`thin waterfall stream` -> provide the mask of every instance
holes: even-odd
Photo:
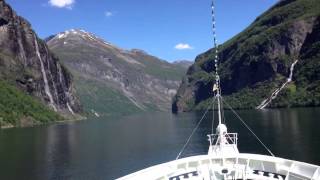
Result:
[[[43,61],[39,51],[39,46],[37,40],[37,39],[38,38],[34,37],[35,46],[36,50],[36,53],[40,62],[41,66],[41,70],[43,77],[43,78],[45,85],[45,92],[49,98],[50,102],[50,107],[51,105],[56,112],[57,110],[57,109],[55,105],[54,104],[53,96],[52,95],[50,91],[50,87],[49,86],[47,77],[46,72],[45,70]]]
[[[281,87],[276,89],[276,90],[272,92],[271,96],[264,100],[262,102],[259,106],[256,107],[256,109],[263,109],[269,105],[272,101],[273,100],[276,98],[277,98],[278,94],[291,82],[292,82],[293,73],[295,65],[298,63],[298,60],[295,61],[291,64],[289,77],[288,78],[286,82],[281,85]]]

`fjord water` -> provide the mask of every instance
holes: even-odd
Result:
[[[61,179],[88,179],[92,180],[113,179],[143,168],[168,161],[174,159],[201,117],[202,113],[184,113],[177,115],[157,112],[131,116],[123,118],[103,118],[77,122],[28,128],[0,130],[0,179],[28,179],[32,180]],[[320,119],[320,108],[301,108],[297,109],[255,110],[239,111],[240,115],[271,150],[277,156],[316,164],[320,166]],[[226,111],[225,119],[230,132],[239,132],[239,148],[241,152],[268,154],[263,148],[230,112]],[[206,140],[206,134],[210,133],[212,113],[211,111],[196,132],[185,152],[184,156],[195,154],[203,154],[207,152],[208,144]]]

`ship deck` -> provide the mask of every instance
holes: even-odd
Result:
[[[221,180],[219,179],[232,180],[242,179],[247,180],[251,179],[254,180],[272,180],[276,179],[281,180],[320,180],[320,167],[318,166],[296,161],[294,161],[276,157],[263,155],[240,153],[234,156],[215,157],[211,155],[206,155],[194,156],[181,159],[158,165],[136,172],[120,178],[117,180]]]

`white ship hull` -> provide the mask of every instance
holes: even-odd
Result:
[[[239,179],[266,180],[320,180],[320,167],[318,166],[296,161],[264,155],[250,154],[239,153],[238,155],[234,156],[215,157],[211,155],[206,155],[194,156],[173,161],[148,168],[120,178],[118,180],[222,180],[220,179],[229,180]]]

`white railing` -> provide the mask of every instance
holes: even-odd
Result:
[[[156,180],[167,180],[171,177],[195,171],[205,172],[201,170],[205,167],[210,171],[215,171],[220,172],[221,169],[225,169],[227,167],[232,168],[237,171],[237,177],[241,176],[245,179],[251,174],[255,171],[262,176],[266,176],[266,173],[275,175],[276,179],[280,179],[291,180],[319,180],[320,178],[319,166],[314,165],[280,158],[270,156],[251,154],[239,154],[236,156],[224,157],[224,159],[220,158],[214,158],[211,156],[206,155],[196,156],[185,158],[151,167],[146,169],[129,175],[119,179],[124,180],[139,180],[143,179]],[[223,160],[225,162],[224,166],[221,166]],[[209,177],[204,179],[210,179]]]
[[[237,133],[226,133],[225,135],[224,133],[225,143],[228,144],[233,145],[237,145],[238,135]],[[210,134],[208,135],[207,135],[209,139],[208,139],[210,143],[210,145],[219,145],[220,140],[221,142],[219,134]]]

